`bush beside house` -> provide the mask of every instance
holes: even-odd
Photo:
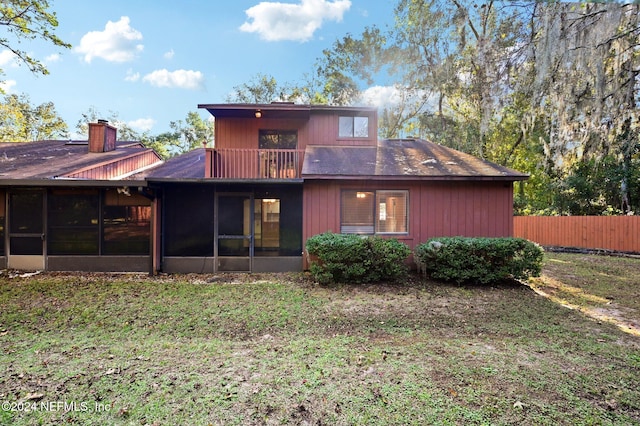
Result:
[[[507,279],[525,279],[532,276],[540,276],[544,251],[539,245],[523,238],[491,238],[441,237],[431,239],[417,246],[413,252],[418,271],[435,279],[460,283],[471,282],[486,284],[497,282]],[[306,249],[309,256],[310,271],[315,280],[321,283],[340,282],[368,283],[386,280],[391,281],[398,280],[404,277],[408,271],[407,260],[412,251],[407,245],[395,239],[386,239],[375,236],[366,236],[351,234],[337,234],[329,232],[313,236],[306,242]]]
[[[414,251],[414,258],[420,272],[428,274],[433,278],[460,283],[467,282],[475,282],[486,284],[511,278],[516,279],[525,279],[531,276],[539,276],[542,268],[543,250],[539,245],[522,238],[483,238],[444,237],[431,239],[425,243],[418,245]]]
[[[340,282],[352,282],[361,283],[400,279],[408,273],[408,267],[405,262],[411,252],[410,248],[405,244],[395,239],[386,239],[375,236],[363,236],[351,234],[322,233],[309,238],[306,243],[306,250],[310,257],[310,272],[319,283]]]

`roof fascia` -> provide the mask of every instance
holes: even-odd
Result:
[[[127,186],[146,187],[148,184],[146,180],[94,180],[65,178],[58,178],[54,179],[4,179],[0,180],[0,187],[102,187],[118,187]]]

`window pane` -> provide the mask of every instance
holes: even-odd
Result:
[[[353,137],[354,133],[354,129],[353,125],[354,125],[353,117],[339,117],[339,137]]]
[[[277,253],[280,246],[280,200],[275,198],[267,199],[256,199],[254,209],[254,233],[255,249],[256,255],[264,255],[272,253]]]
[[[280,134],[279,149],[297,149],[297,131],[285,131]]]
[[[276,149],[278,142],[278,136],[277,132],[268,130],[259,130],[259,149]]]
[[[280,256],[300,256],[302,249],[302,187],[295,186],[284,186],[280,188],[271,188],[266,192],[260,192],[256,194],[257,205],[261,205],[259,213],[256,209],[256,219],[264,218],[265,222],[262,230],[264,234],[264,242],[268,242],[269,238],[275,245],[277,232],[277,251],[272,247],[256,247],[255,256],[267,256],[276,254]],[[278,202],[270,202],[274,199]],[[267,203],[271,206],[266,207]],[[264,204],[265,208],[261,209]]]
[[[408,233],[407,221],[408,191],[377,191],[376,222],[376,232],[383,233]]]
[[[249,257],[249,239],[222,239],[222,238],[218,240],[218,256],[232,256]]]
[[[103,254],[108,255],[145,255],[149,254],[150,241],[150,222],[151,210],[150,206],[105,206],[103,220]]]
[[[368,137],[368,117],[354,117],[354,137]]]
[[[11,255],[43,255],[43,243],[41,237],[10,237]]]
[[[48,232],[47,241],[48,253],[54,255],[99,255],[99,197],[97,191],[53,191],[49,197],[48,222]]]
[[[212,256],[214,245],[214,195],[211,189],[200,187],[185,187],[181,188],[171,187],[166,190],[164,200],[164,220],[163,231],[165,235],[165,256]]]
[[[341,209],[341,233],[374,234],[374,201],[375,197],[373,192],[347,190],[342,192]]]
[[[297,130],[259,130],[259,149],[297,149]]]
[[[43,194],[40,192],[28,192],[26,193],[11,194],[10,204],[10,232],[15,233],[26,234],[30,233],[39,234],[43,233]]]

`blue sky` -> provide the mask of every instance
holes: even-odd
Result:
[[[242,0],[227,1],[221,0],[158,0],[151,2],[137,0],[83,1],[54,0],[49,3],[60,21],[56,33],[60,38],[73,45],[72,49],[62,50],[42,42],[25,42],[19,46],[45,63],[50,72],[47,76],[34,76],[23,66],[16,66],[9,52],[0,52],[0,68],[4,70],[3,87],[6,93],[27,93],[34,105],[51,101],[73,132],[83,113],[93,107],[104,115],[117,113],[119,119],[137,130],[157,134],[169,129],[169,121],[183,120],[189,111],[196,111],[199,103],[223,103],[233,87],[248,82],[259,73],[274,76],[279,83],[302,83],[304,74],[312,71],[315,60],[338,39],[348,34],[359,35],[364,28],[375,24],[381,27],[392,25],[395,0],[285,0],[278,1]],[[209,113],[201,111],[203,118]]]

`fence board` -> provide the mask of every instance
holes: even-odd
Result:
[[[600,249],[640,253],[640,216],[561,216],[553,217],[531,216],[515,216],[514,221],[514,236],[528,239],[544,246],[572,247],[590,249]]]

